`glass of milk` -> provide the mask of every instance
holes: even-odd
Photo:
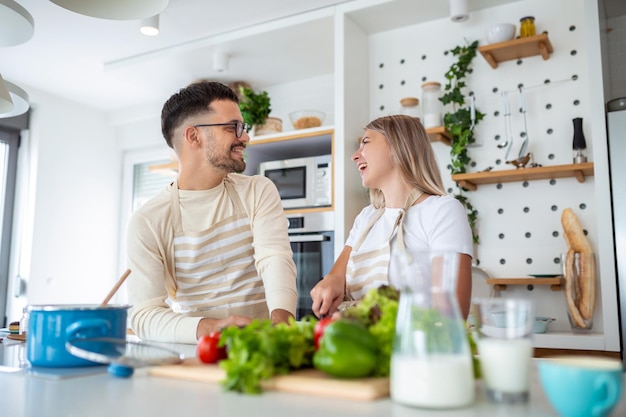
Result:
[[[477,310],[478,352],[487,399],[492,402],[501,403],[523,403],[529,400],[529,381],[533,348],[534,304],[532,300],[524,299],[501,298],[475,299],[474,304]]]

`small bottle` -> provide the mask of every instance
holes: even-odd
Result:
[[[414,117],[419,118],[419,109],[418,107],[419,103],[419,99],[412,97],[406,97],[400,100],[401,106],[400,113],[406,115]]]
[[[423,115],[422,122],[425,128],[430,128],[440,126],[442,125],[442,115],[443,105],[441,101],[439,100],[441,92],[441,84],[438,82],[426,82],[422,84],[422,93]]]
[[[535,23],[534,22],[535,18],[532,16],[527,16],[520,19],[520,37],[525,37],[534,36],[536,33]]]
[[[26,335],[28,327],[29,315],[29,313],[28,306],[24,306],[26,307],[23,307],[22,316],[19,323],[19,334],[22,335]]]
[[[586,142],[583,130],[583,118],[573,118],[573,128],[574,130],[572,146],[573,150],[573,162],[574,164],[587,162],[586,149]]]

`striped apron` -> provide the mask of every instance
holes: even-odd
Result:
[[[421,190],[413,189],[407,198],[405,205],[400,211],[389,236],[378,248],[360,251],[361,246],[374,225],[384,213],[385,208],[380,208],[365,228],[363,232],[353,247],[348,262],[346,272],[346,300],[359,300],[366,294],[369,289],[388,284],[389,264],[391,253],[391,241],[397,229],[397,245],[401,250],[405,250],[403,223],[406,212],[417,200],[422,194]]]
[[[174,229],[174,249],[176,292],[168,297],[167,303],[175,312],[221,319],[235,314],[255,318],[269,318],[264,287],[255,267],[253,240],[249,217],[231,181],[227,177],[224,181],[225,189],[235,208],[235,214],[219,221],[202,232],[183,231],[177,181],[171,186],[172,225]]]

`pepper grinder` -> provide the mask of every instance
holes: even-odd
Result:
[[[583,130],[582,124],[583,120],[582,118],[574,118],[573,121],[574,132],[573,139],[573,162],[574,164],[587,162],[586,149],[586,143],[584,135]]]

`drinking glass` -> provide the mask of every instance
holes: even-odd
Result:
[[[529,384],[533,344],[532,338],[534,319],[534,305],[532,300],[505,298],[491,298],[474,300],[478,312],[477,316],[478,322],[478,354],[482,372],[487,399],[492,402],[501,403],[520,403],[527,402],[529,397]]]

